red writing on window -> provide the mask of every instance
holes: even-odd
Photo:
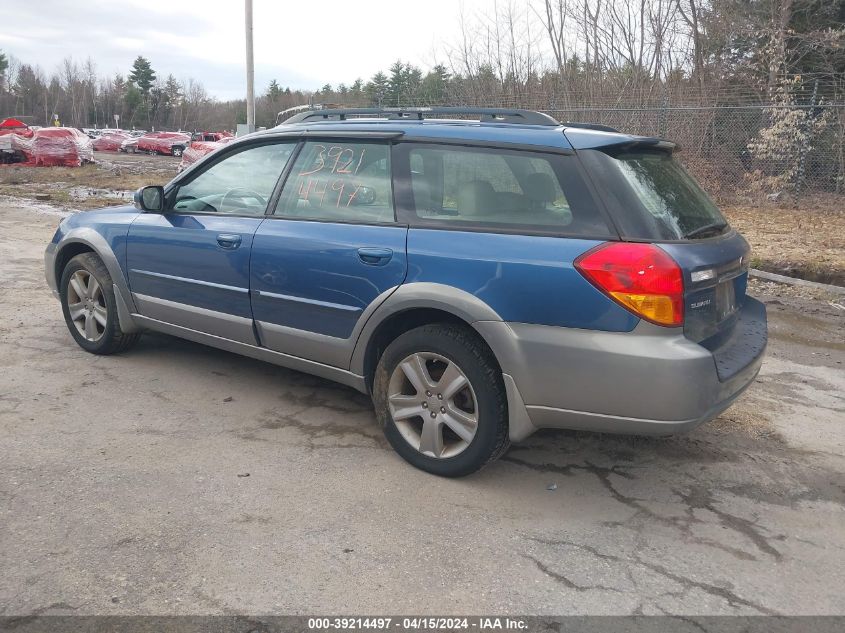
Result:
[[[326,146],[317,144],[312,147],[317,152],[310,167],[304,166],[299,173],[299,198],[304,201],[318,203],[321,207],[331,203],[338,208],[351,206],[365,187],[361,184],[352,181],[362,166],[367,148],[357,148],[346,146]]]

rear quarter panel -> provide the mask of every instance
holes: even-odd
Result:
[[[590,284],[573,266],[574,258],[602,242],[591,240],[559,237],[514,235],[451,230],[411,229],[408,234],[408,273],[406,284],[429,282],[452,286],[473,295],[486,304],[504,321],[618,332],[632,331],[639,319],[606,297]]]

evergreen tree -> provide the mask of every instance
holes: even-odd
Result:
[[[421,88],[423,78],[422,71],[417,67],[409,65],[406,65],[405,72],[405,93],[404,95],[405,99],[408,103],[415,104],[419,101],[419,95]]]
[[[391,106],[397,106],[401,105],[401,100],[405,93],[405,89],[407,81],[406,65],[400,60],[397,61],[389,67],[390,76],[388,80],[388,86],[386,99]]]
[[[27,64],[23,64],[18,71],[15,85],[10,87],[19,105],[16,111],[25,114],[36,111],[46,87],[34,70],[33,67]]]
[[[6,81],[5,75],[9,65],[9,62],[5,54],[0,50],[0,92],[3,92]]]
[[[156,78],[156,74],[152,68],[150,62],[142,56],[138,56],[133,63],[132,70],[129,75],[129,81],[135,85],[145,97],[148,95],[153,85]]]
[[[136,123],[142,123],[146,117],[147,109],[145,105],[144,98],[140,90],[131,82],[127,87],[124,97],[124,103],[128,116],[128,122],[130,127],[134,127]]]
[[[427,74],[423,80],[420,88],[421,98],[425,103],[434,104],[444,104],[447,100],[447,91],[450,78],[449,74],[445,66],[438,64]]]
[[[366,86],[365,90],[372,104],[381,107],[388,94],[389,84],[388,78],[383,72],[379,71]]]
[[[275,79],[272,79],[268,87],[267,95],[270,99],[274,101],[280,97],[283,92],[281,88]]]

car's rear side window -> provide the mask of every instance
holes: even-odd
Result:
[[[555,154],[495,148],[477,148],[431,144],[400,144],[407,152],[410,169],[411,194],[414,211],[413,224],[459,228],[488,229],[519,232],[524,231],[596,237],[610,237],[610,232],[592,199],[574,163],[576,157]]]

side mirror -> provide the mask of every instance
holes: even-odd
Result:
[[[137,208],[143,211],[154,212],[162,212],[164,205],[164,188],[161,186],[146,186],[137,190],[134,195],[134,203]]]

